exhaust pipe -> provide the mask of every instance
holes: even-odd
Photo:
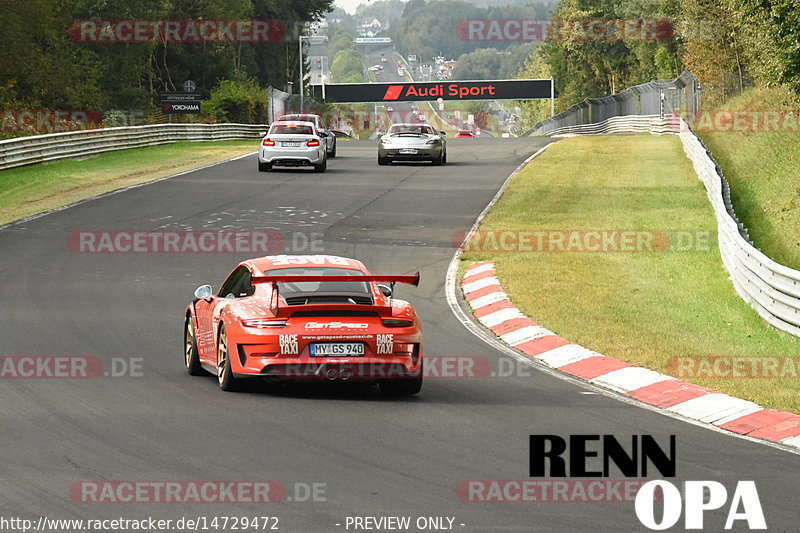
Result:
[[[353,374],[352,369],[348,366],[341,366],[340,368],[334,367],[328,367],[324,364],[319,366],[315,373],[316,376],[326,378],[331,381],[337,380],[346,381],[351,378]]]

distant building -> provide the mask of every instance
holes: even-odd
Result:
[[[366,29],[367,28],[374,29],[383,27],[377,18],[366,18],[362,20],[361,27]]]

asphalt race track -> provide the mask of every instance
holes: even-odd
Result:
[[[648,531],[637,520],[632,503],[470,503],[461,501],[455,491],[461,480],[524,480],[528,478],[528,435],[612,434],[624,443],[632,435],[651,434],[663,445],[673,433],[677,439],[677,478],[670,480],[717,480],[732,494],[738,480],[755,480],[769,531],[800,531],[797,507],[799,456],[677,420],[606,396],[526,366],[506,375],[471,379],[428,378],[419,397],[387,401],[375,387],[298,386],[279,391],[256,385],[241,393],[222,393],[213,377],[190,377],[182,361],[183,311],[197,286],[208,282],[216,288],[236,263],[251,254],[230,253],[94,254],[69,251],[67,237],[76,231],[235,230],[276,230],[290,237],[287,252],[316,252],[360,258],[374,273],[422,274],[420,288],[398,286],[398,296],[413,302],[423,322],[425,356],[473,356],[486,358],[497,371],[515,363],[468,332],[448,310],[444,276],[454,253],[453,234],[469,228],[508,175],[549,139],[449,139],[447,165],[407,164],[377,167],[375,141],[342,142],[325,175],[298,169],[259,174],[254,155],[94,200],[0,230],[2,356],[80,356],[101,358],[106,370],[141,359],[134,375],[85,379],[4,379],[0,381],[2,465],[0,469],[0,499],[3,517],[172,519],[223,516],[277,516],[281,532],[354,531],[345,527],[347,516],[454,517],[453,529],[465,532],[564,531]],[[287,486],[291,500],[272,504],[232,504],[78,503],[70,496],[70,487],[81,481],[277,481]],[[706,531],[722,531],[728,506],[706,514]],[[314,251],[291,243],[294,232],[321,239]],[[324,496],[304,502],[303,486],[324,483]]]

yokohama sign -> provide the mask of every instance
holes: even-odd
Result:
[[[551,79],[540,80],[500,80],[406,83],[363,83],[326,85],[326,102],[341,103],[399,101],[434,101],[440,98],[444,100],[546,99],[551,98]]]
[[[201,111],[201,102],[199,94],[189,93],[165,92],[160,94],[161,100],[161,109],[163,114],[199,114]]]

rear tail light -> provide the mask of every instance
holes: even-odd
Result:
[[[387,327],[410,327],[414,325],[414,321],[409,319],[386,318],[388,319],[382,319],[383,325]]]
[[[265,138],[262,142],[262,145],[267,146],[273,146],[275,145],[275,141],[268,139]]]
[[[307,146],[319,146],[320,144],[321,143],[317,140],[310,140],[307,142]]]
[[[416,344],[412,343],[394,343],[394,351],[395,355],[404,356],[408,356],[413,355]]]
[[[286,323],[286,319],[242,319],[242,324],[247,327],[262,328],[268,328],[283,327]]]
[[[411,357],[411,364],[415,366],[418,364],[420,357],[420,345],[417,343],[395,343],[394,348],[394,355],[402,357]]]
[[[436,139],[432,139],[426,142],[428,143],[425,144],[430,145],[437,144],[439,141]]]

